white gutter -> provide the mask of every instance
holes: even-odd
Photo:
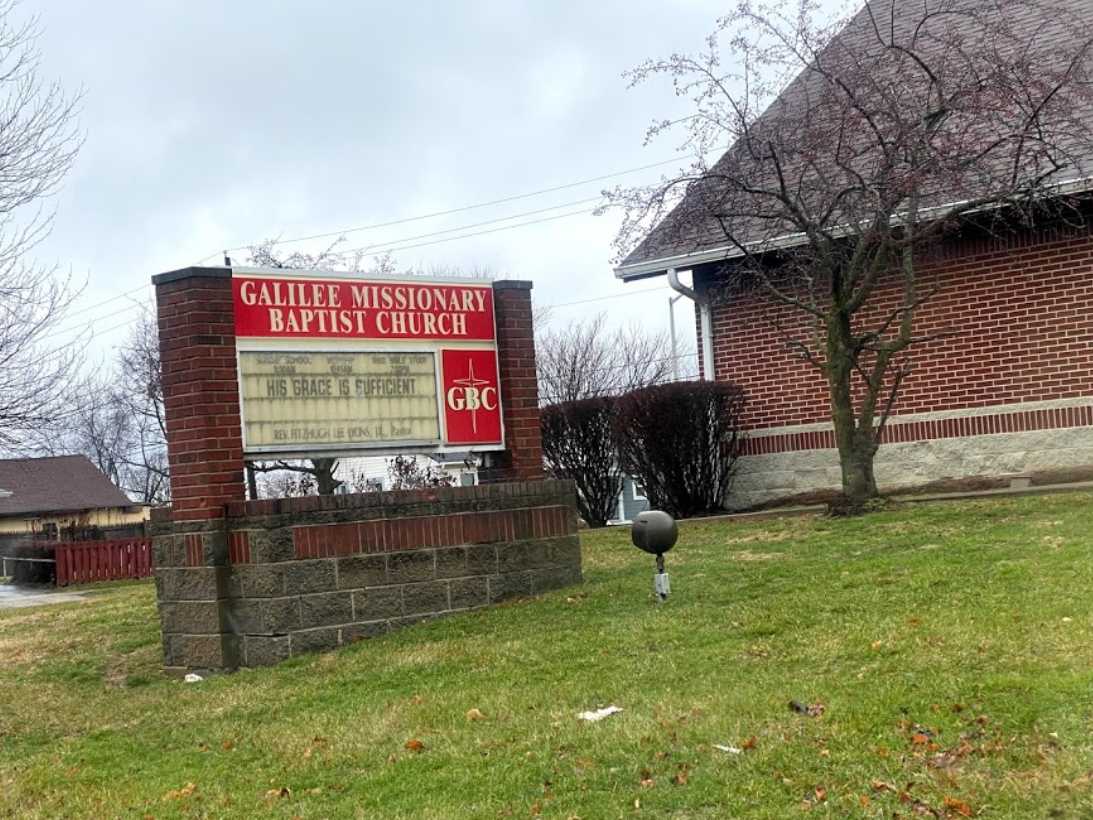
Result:
[[[670,287],[680,294],[692,300],[699,308],[702,371],[704,380],[713,381],[715,373],[714,366],[712,331],[712,312],[708,300],[702,298],[691,288],[687,287],[680,282],[675,268],[668,268],[667,274]]]

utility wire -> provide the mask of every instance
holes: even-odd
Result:
[[[393,252],[397,252],[490,234],[522,227],[530,226],[575,216],[593,214],[597,209],[592,208],[568,212],[562,214],[494,228],[487,230],[473,232],[451,237],[397,247],[384,248],[383,246],[365,246],[360,248],[350,249],[347,253],[361,252],[369,256],[380,256]],[[372,249],[377,247],[381,249],[373,253],[367,253]]]
[[[97,303],[68,312],[67,316],[78,315],[126,297],[140,292],[146,289],[150,285],[143,285],[133,289],[109,298]]]
[[[290,238],[274,240],[267,244],[276,245],[330,238],[336,238],[348,234],[405,224],[410,222],[450,215],[512,202],[574,188],[679,162],[684,157],[674,157],[668,159],[607,174],[592,177],[568,183],[464,206],[378,223],[374,223]],[[222,249],[228,252],[248,249],[260,243],[255,242]],[[195,264],[202,264],[223,252],[218,249]],[[710,149],[707,153],[726,150],[728,146]]]
[[[596,196],[544,208],[518,213],[513,215],[431,232],[373,244],[338,252],[344,254],[368,251],[375,248],[382,249],[408,242],[454,233],[465,230],[507,222],[523,217],[536,215],[571,207],[601,201],[602,196]],[[588,209],[574,212],[576,214],[591,213],[597,209]],[[523,224],[537,224],[535,221]],[[514,225],[509,227],[521,227],[521,225]],[[397,251],[403,248],[393,248]]]
[[[127,313],[136,308],[140,308],[143,312],[151,307],[150,300],[138,301],[117,310],[91,318],[86,321],[60,328],[40,337],[40,341],[71,333],[79,332],[83,330],[92,328],[95,323]],[[93,339],[100,335],[100,331],[93,331],[88,341]],[[125,324],[134,324],[142,317],[138,316],[137,318],[130,320]]]

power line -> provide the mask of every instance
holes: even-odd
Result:
[[[276,245],[330,238],[336,238],[348,234],[405,224],[411,222],[451,215],[512,202],[574,188],[679,162],[681,156],[668,159],[607,174],[592,177],[568,183],[464,206],[377,223],[373,223],[342,229],[283,239],[274,240],[267,244]],[[250,243],[222,249],[229,252],[247,249],[260,243]],[[195,264],[201,264],[223,252],[218,249]],[[726,150],[728,146],[709,149],[706,153]]]
[[[86,321],[60,328],[40,337],[40,341],[67,334],[78,332],[84,329],[90,328],[97,322],[127,313],[135,308],[139,308],[143,311],[151,307],[150,301],[146,300],[140,302],[136,302],[114,311],[90,318]],[[89,341],[99,335],[99,331],[93,331]],[[126,324],[133,324],[140,319],[139,315],[136,319],[131,320]]]
[[[149,285],[143,285],[133,289],[109,298],[97,303],[77,309],[68,313],[68,316],[77,315],[94,309],[142,291]]]
[[[601,201],[602,196],[596,196],[544,208],[519,213],[508,216],[436,231],[386,242],[372,244],[348,250],[340,253],[348,253],[363,252],[376,248],[383,248],[417,240],[505,222],[524,217],[536,215],[575,206]],[[590,213],[597,209],[584,210],[576,213]],[[400,247],[393,250],[401,250]],[[517,225],[512,227],[521,227]]]
[[[643,294],[663,291],[663,288],[648,288],[601,296],[564,303],[540,305],[541,309],[552,309],[570,307],[599,301],[603,301]]]
[[[379,251],[366,255],[373,256],[380,256],[393,251],[398,252],[423,247],[500,232],[507,230],[535,225],[581,215],[593,214],[597,209],[585,209],[528,221],[509,226],[503,226],[487,230],[474,232],[452,237],[398,247],[383,249],[383,246],[366,246],[350,250],[346,253],[366,252],[375,247],[381,247]]]

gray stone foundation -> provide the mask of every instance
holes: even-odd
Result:
[[[1009,476],[1093,468],[1093,427],[1080,427],[927,440],[881,445],[874,462],[878,485],[883,493],[913,489],[938,482],[980,478],[1003,478]],[[837,492],[842,486],[837,450],[819,449],[742,457],[738,460],[737,473],[726,507],[731,510],[742,510],[784,499],[820,492]]]

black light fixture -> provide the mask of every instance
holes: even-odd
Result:
[[[664,566],[664,554],[674,546],[678,538],[678,527],[674,519],[668,514],[662,511],[650,510],[638,514],[633,521],[631,532],[632,541],[637,548],[656,556],[656,573],[654,577],[654,589],[658,602],[664,602],[670,593],[670,582]]]

